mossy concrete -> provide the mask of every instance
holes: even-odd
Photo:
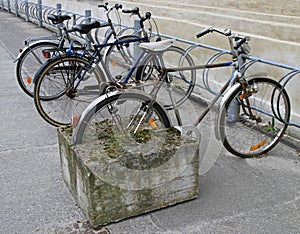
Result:
[[[124,163],[124,157],[114,158],[108,156],[103,146],[96,143],[91,144],[71,145],[71,129],[59,128],[58,134],[62,173],[64,180],[71,193],[93,227],[98,227],[110,223],[172,205],[193,199],[198,197],[199,190],[198,186],[199,174],[199,140],[192,139],[187,137],[176,136],[175,144],[165,139],[165,134],[160,134],[156,136],[160,142],[164,141],[164,154],[170,149],[169,155],[164,155],[160,154],[162,158],[162,165],[156,165],[149,164],[149,168],[142,167],[132,168],[127,168],[127,165],[136,165],[136,163],[148,162],[139,160],[134,161],[135,155],[125,158],[134,162]],[[153,150],[152,150],[150,159],[153,160]],[[174,133],[166,132],[169,135]],[[139,151],[138,157],[142,154]],[[133,143],[130,147],[134,147]]]

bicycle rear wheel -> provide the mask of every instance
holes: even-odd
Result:
[[[153,87],[153,82],[157,75],[157,69],[168,67],[189,67],[194,66],[194,62],[192,58],[189,54],[186,54],[186,51],[176,46],[171,46],[166,50],[159,55],[151,54],[146,55],[143,59],[138,68],[136,75],[136,80],[143,81],[143,88],[145,92],[150,93]],[[169,72],[168,76],[171,82],[173,91],[174,98],[178,106],[185,102],[192,92],[194,88],[195,84],[196,76],[196,70],[184,70],[186,71],[173,72]],[[172,105],[171,101],[166,90],[166,83],[160,90],[157,97],[159,101],[163,103],[166,109],[171,109]]]
[[[268,78],[253,78],[248,81],[249,86],[248,87],[252,92],[251,96],[247,98],[243,98],[243,89],[240,87],[229,97],[221,114],[220,123],[220,134],[223,144],[228,151],[235,155],[246,158],[259,156],[265,154],[276,146],[284,134],[290,117],[290,103],[289,98],[286,92],[279,83]],[[246,102],[248,99],[252,113],[257,118],[255,119],[251,118]]]
[[[24,92],[28,95],[32,97],[33,97],[34,86],[33,81],[35,74],[39,69],[42,65],[42,64],[48,60],[47,55],[46,58],[43,52],[44,51],[48,49],[55,49],[58,47],[58,43],[53,41],[41,41],[28,46],[20,55],[17,61],[16,68],[16,75],[19,85]]]
[[[108,94],[109,96],[104,98],[104,95],[90,104],[81,116],[78,124],[73,131],[73,143],[78,144],[99,141],[107,136],[111,138],[115,136],[123,135],[130,137],[135,136],[136,141],[147,141],[157,131],[161,129],[170,127],[170,121],[165,111],[157,102],[153,102],[150,96],[141,92],[136,91],[132,91],[113,94],[112,93]],[[143,136],[139,135],[142,131]]]
[[[61,57],[57,57],[50,60],[45,64],[43,66],[37,74],[35,78],[34,99],[35,105],[41,117],[49,123],[57,127],[71,124],[72,117],[75,115],[81,114],[84,109],[95,99],[100,96],[100,84],[105,81],[101,72],[96,68],[91,70],[87,60],[74,56],[63,56]],[[75,85],[77,78],[82,78],[78,86],[75,90],[71,88]]]

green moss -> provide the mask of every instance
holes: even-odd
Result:
[[[180,132],[173,128],[160,130],[155,130],[147,128],[140,128],[135,135],[129,135],[115,129],[116,127],[112,125],[110,121],[104,120],[96,124],[99,143],[99,145],[111,159],[117,159],[120,164],[128,168],[140,170],[155,168],[167,162],[176,151],[181,144],[182,141]]]

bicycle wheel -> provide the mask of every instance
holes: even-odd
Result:
[[[220,135],[226,149],[233,154],[242,157],[254,157],[262,155],[271,150],[279,141],[285,132],[290,116],[290,102],[287,94],[285,90],[281,91],[281,85],[275,81],[268,78],[254,78],[249,80],[247,89],[251,90],[251,96],[247,98],[244,98],[242,88],[240,87],[233,93],[229,97],[225,104],[225,108],[221,111],[220,126]],[[247,108],[247,99],[249,102],[252,114],[257,118],[251,118],[251,114]]]
[[[105,53],[104,58],[106,68],[108,77],[112,80],[118,80],[123,76],[126,74],[130,67],[133,63],[139,52],[139,46],[138,46],[140,42],[130,42],[130,39],[131,40],[140,38],[140,37],[133,35],[127,35],[119,38],[117,41],[129,41],[125,43],[117,45],[113,45],[109,47]]]
[[[89,62],[85,59],[73,56],[59,56],[50,60],[40,69],[35,78],[34,99],[35,105],[40,115],[49,123],[55,126],[60,126],[69,125],[73,116],[80,114],[87,106],[90,103],[95,99],[100,96],[100,83],[105,81],[101,72],[98,68],[93,69],[89,69]],[[76,83],[76,79],[81,78],[82,79],[76,89],[72,89]]]
[[[43,51],[49,49],[54,49],[58,47],[58,43],[53,41],[42,41],[30,45],[22,52],[17,60],[16,69],[16,75],[19,85],[24,92],[28,95],[32,97],[33,97],[34,86],[33,81],[36,72],[37,72],[44,62],[46,62],[48,58],[44,57]]]
[[[195,66],[192,57],[188,54],[186,54],[185,50],[175,46],[171,46],[161,54],[157,55],[149,54],[145,56],[137,70],[136,76],[136,80],[143,81],[143,87],[145,92],[151,92],[154,79],[157,75],[157,69],[165,67],[186,67]],[[189,97],[193,90],[195,85],[196,75],[196,70],[186,70],[184,71],[176,72],[172,72],[168,73],[169,78],[171,81],[175,102],[176,100],[177,105],[181,105]],[[162,102],[167,110],[168,109],[172,108],[171,100],[167,94],[166,89],[166,85],[159,90],[158,96],[158,100]]]
[[[164,109],[156,102],[152,103],[151,97],[145,93],[131,90],[126,92],[111,93],[106,97],[102,96],[90,104],[90,105],[81,116],[78,124],[73,132],[73,142],[77,144],[98,141],[103,138],[108,134],[111,137],[115,135],[120,135],[135,136],[137,141],[141,140],[144,141],[151,137],[154,132],[164,128],[170,127],[170,121]],[[146,134],[141,139],[139,135],[142,132]]]

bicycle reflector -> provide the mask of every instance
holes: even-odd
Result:
[[[27,77],[26,80],[28,84],[31,84],[32,82],[32,78],[31,77]]]
[[[148,122],[152,128],[153,129],[157,129],[157,126],[153,118],[150,118],[148,121]]]
[[[50,58],[50,51],[48,50],[43,50],[42,52],[44,57],[48,59]]]
[[[265,138],[264,140],[263,140],[257,144],[250,147],[250,151],[254,151],[265,145],[267,143]]]
[[[117,61],[114,59],[112,62],[112,66],[116,66],[117,65]]]

